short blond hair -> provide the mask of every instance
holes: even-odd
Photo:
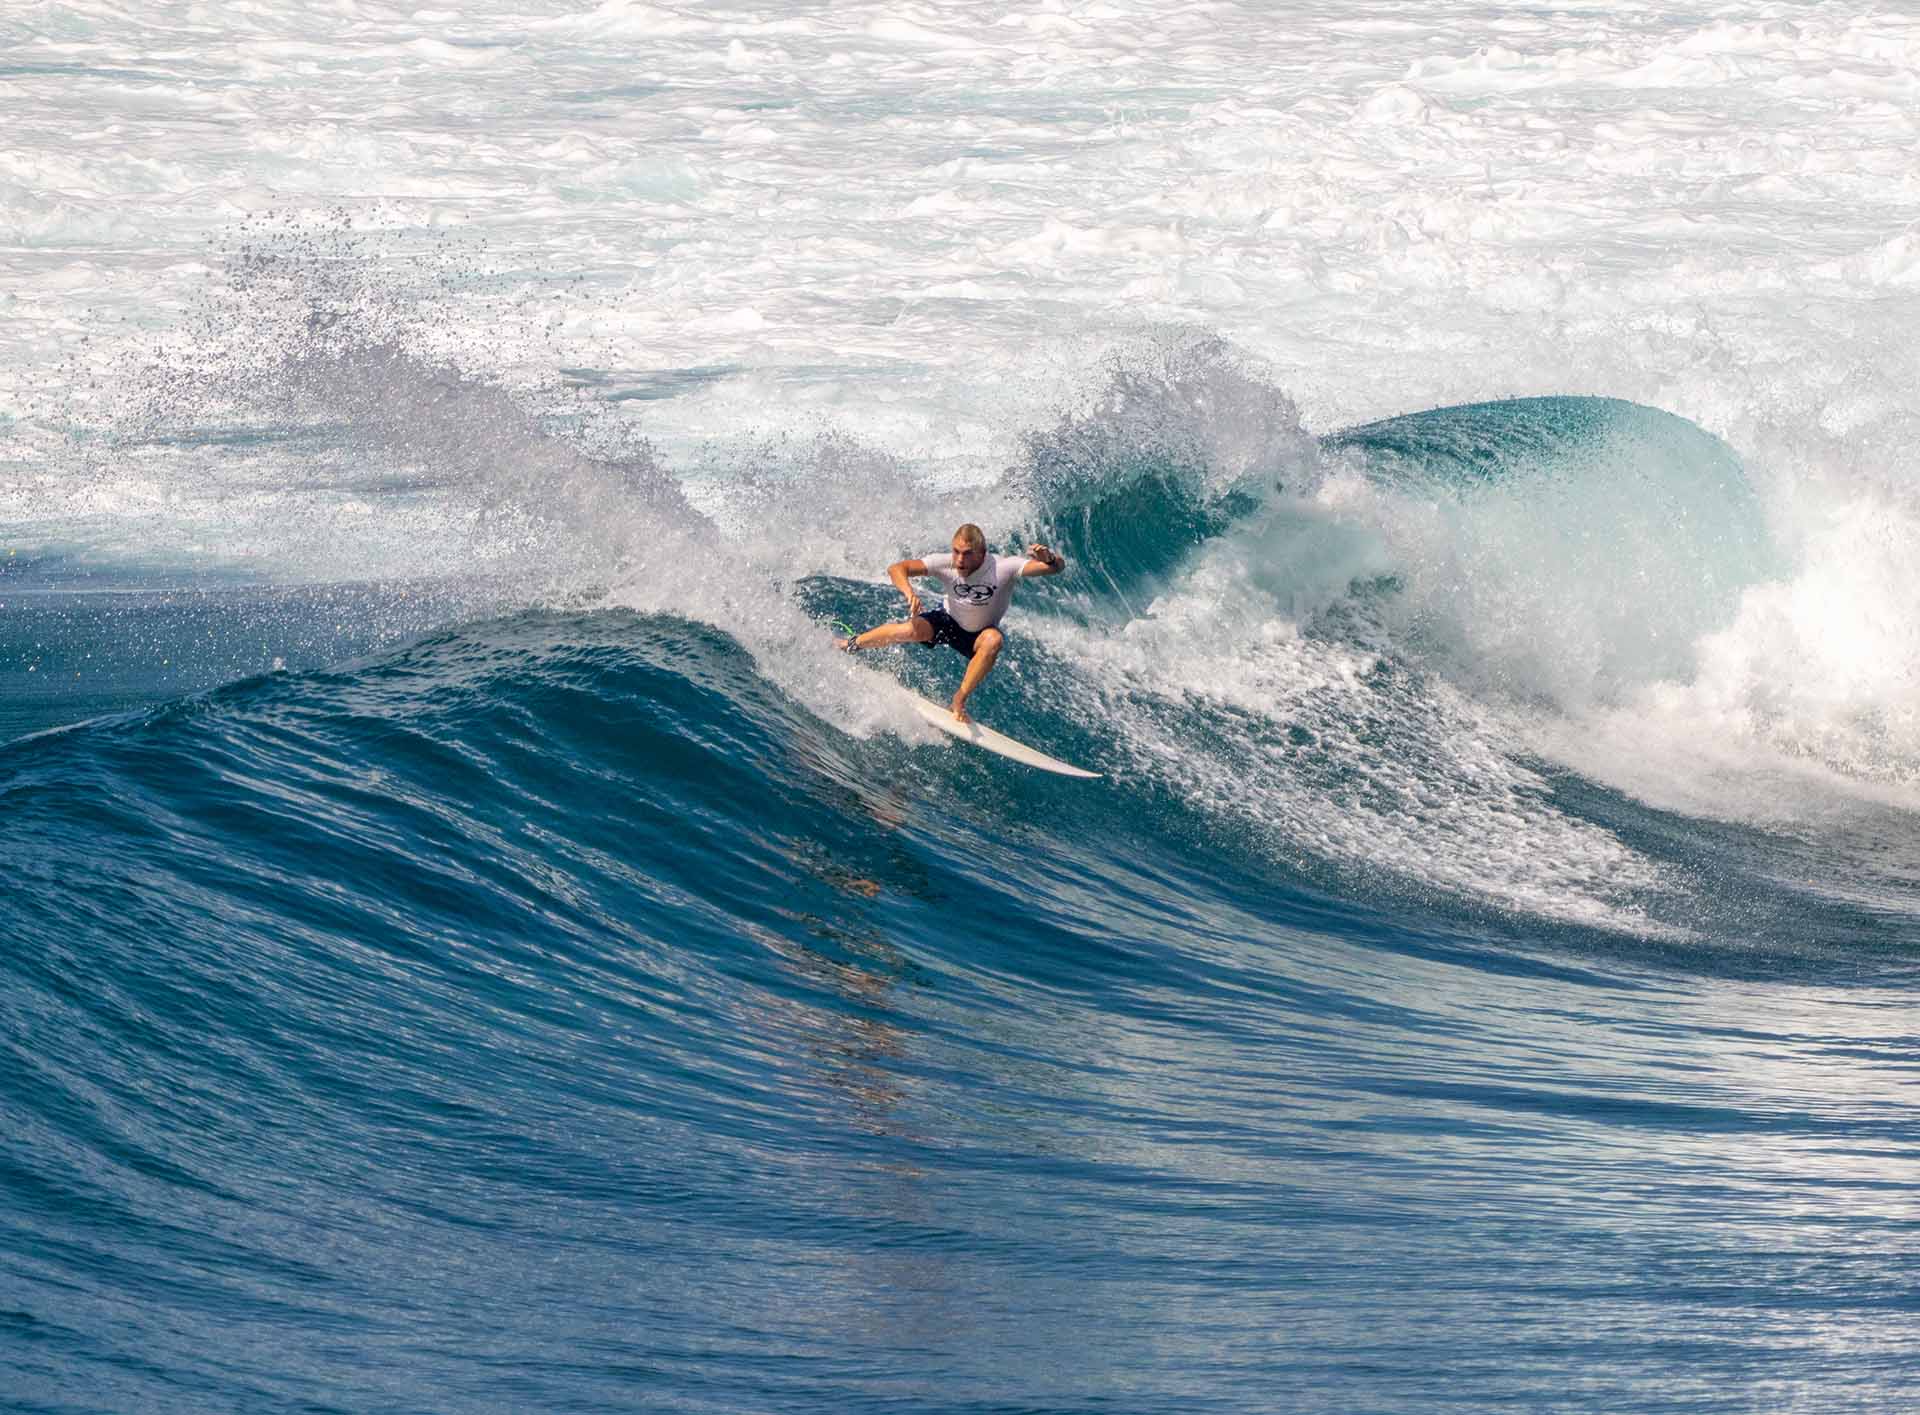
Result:
[[[970,549],[985,549],[986,539],[980,527],[972,523],[965,523],[954,534],[954,538],[963,542]]]

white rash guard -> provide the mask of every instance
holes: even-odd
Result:
[[[963,577],[953,566],[954,557],[949,551],[920,557],[928,572],[937,577],[946,588],[942,607],[963,630],[976,632],[998,624],[1008,609],[1014,587],[1022,576],[1027,557],[988,554],[970,577]]]

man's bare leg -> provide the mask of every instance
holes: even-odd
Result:
[[[908,620],[877,626],[851,639],[842,639],[837,642],[841,648],[848,651],[890,646],[911,642],[918,643],[931,642],[934,632],[931,623],[922,615]]]
[[[962,723],[972,721],[964,706],[965,702],[993,667],[1003,642],[1003,634],[997,628],[989,628],[982,631],[976,640],[974,653],[969,660],[962,682],[951,703],[951,709],[956,719]]]

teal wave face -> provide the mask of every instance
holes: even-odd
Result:
[[[1783,570],[1758,499],[1732,449],[1683,418],[1623,401],[1580,397],[1549,397],[1436,409],[1351,429],[1324,440],[1327,456],[1357,469],[1375,491],[1363,513],[1385,543],[1400,591],[1387,617],[1399,641],[1479,679],[1568,704],[1608,698],[1633,685],[1689,676],[1699,640],[1730,622],[1743,591]]]
[[[1094,411],[1028,437],[1029,464],[1017,476],[1031,485],[1038,530],[1069,555],[1079,574],[1050,600],[1103,620],[1134,620],[1194,566],[1202,546],[1233,590],[1213,608],[1219,614],[1275,613],[1440,669],[1462,683],[1571,708],[1615,700],[1643,685],[1690,678],[1702,640],[1732,622],[1743,592],[1786,571],[1758,498],[1733,450],[1683,417],[1615,399],[1544,397],[1436,409],[1383,420],[1303,444],[1292,405],[1271,389],[1188,351],[1198,370],[1179,363],[1118,375]]]

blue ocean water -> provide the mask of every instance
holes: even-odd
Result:
[[[0,17],[0,1412],[1384,1412],[1903,1412],[1915,1405],[1920,797],[1920,388],[1919,12],[1884,0],[1508,8],[1468,2],[485,0],[452,7],[44,0]],[[883,568],[973,521],[1003,550],[1047,540],[1069,570],[1021,587],[978,716],[1104,776],[1066,782],[960,746],[919,724],[897,689],[946,698],[962,672],[952,652],[835,653],[830,626],[898,614]]]
[[[6,566],[0,770],[0,1403],[20,1411],[602,1410],[826,1411],[1897,1410],[1919,1376],[1914,894],[1910,816],[1865,802],[1805,829],[1661,808],[1504,739],[1506,763],[1462,738],[1614,701],[1659,678],[1779,562],[1735,457],[1690,423],[1615,400],[1551,399],[1446,408],[1321,438],[1279,475],[1212,479],[1189,447],[1116,435],[1112,409],[1036,434],[997,541],[1044,533],[1078,573],[1022,592],[1009,654],[976,705],[993,724],[1107,776],[1067,782],[953,745],[836,725],[749,630],[606,602],[512,604],[458,581],[301,587],[98,570],[59,552]],[[1238,577],[1214,619],[1282,590],[1302,631],[1268,649],[1348,665],[1346,697],[1261,716],[1214,683],[1157,691],[1139,641],[1223,565]],[[891,613],[890,590],[813,572],[763,593],[796,623]],[[1488,596],[1550,593],[1579,656],[1543,664],[1537,634],[1503,636]],[[1349,478],[1397,535],[1370,538],[1298,496],[1301,477]],[[958,657],[901,651],[861,669],[940,694],[958,680]],[[1593,535],[1639,570],[1583,601]]]

